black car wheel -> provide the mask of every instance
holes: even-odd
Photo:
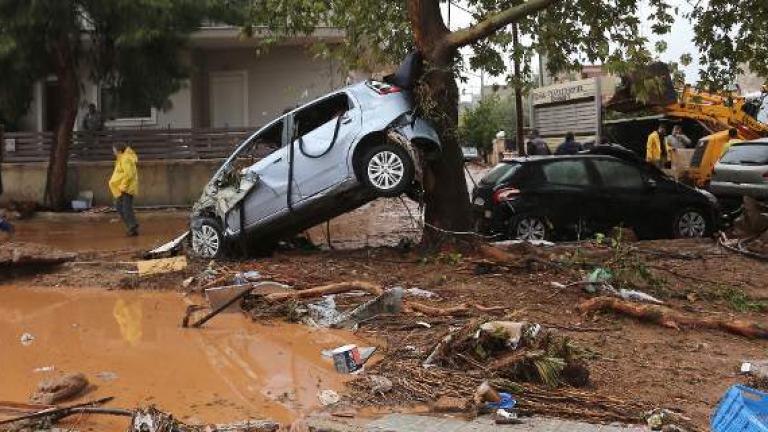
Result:
[[[547,220],[543,217],[531,215],[524,215],[516,219],[511,231],[511,237],[516,239],[529,241],[540,240],[549,240],[551,237],[551,231]]]
[[[686,208],[677,214],[674,221],[673,233],[676,238],[700,238],[704,237],[710,232],[710,228],[708,220],[706,216],[701,210],[694,208]]]
[[[370,149],[361,161],[361,171],[363,182],[375,192],[377,196],[386,197],[396,197],[408,190],[414,180],[415,170],[412,158],[405,149],[400,146],[392,144],[380,144]]]
[[[217,221],[211,218],[204,218],[195,222],[191,230],[192,238],[192,250],[196,256],[207,259],[214,259],[221,258],[224,254],[225,242],[221,228]]]

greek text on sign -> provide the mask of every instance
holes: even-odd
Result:
[[[545,87],[532,90],[531,94],[533,105],[539,105],[566,101],[585,98],[594,97],[596,88],[594,79],[583,80],[568,82]]]

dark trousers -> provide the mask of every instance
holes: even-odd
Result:
[[[115,200],[115,208],[123,221],[129,232],[137,230],[138,226],[135,216],[133,206],[133,196],[129,194],[124,193]]]

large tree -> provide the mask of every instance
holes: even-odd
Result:
[[[584,61],[609,63],[613,69],[620,72],[630,64],[637,64],[650,60],[652,54],[645,48],[648,41],[641,36],[638,1],[634,0],[575,0],[566,2],[555,0],[467,0],[454,2],[472,13],[473,21],[468,27],[455,30],[449,29],[441,12],[442,0],[396,0],[384,2],[377,0],[266,0],[248,3],[247,34],[266,28],[274,36],[313,32],[317,26],[328,25],[346,30],[346,42],[333,53],[347,59],[351,68],[359,68],[373,61],[395,62],[411,49],[418,49],[425,61],[424,73],[416,90],[417,109],[436,126],[443,144],[442,156],[425,167],[426,223],[444,230],[465,231],[471,227],[470,208],[458,142],[457,123],[458,90],[456,80],[463,62],[459,50],[466,46],[474,47],[470,67],[496,73],[503,72],[506,59],[512,54],[524,64],[522,75],[513,80],[523,80],[531,75],[530,59],[536,51],[547,52],[549,69],[555,71],[573,67]],[[672,11],[665,0],[650,0],[655,33],[668,31],[672,20]],[[523,42],[516,51],[512,49],[511,26],[517,24]]]
[[[60,105],[55,128],[55,141],[50,154],[46,198],[49,205],[56,209],[64,208],[67,165],[72,134],[81,100],[83,83],[87,80],[112,87],[122,102],[130,105],[149,104],[156,107],[166,106],[170,95],[179,89],[188,73],[179,53],[190,33],[198,28],[205,17],[221,11],[212,0],[0,0],[0,119],[13,123],[29,108],[33,83],[51,76],[56,77]]]

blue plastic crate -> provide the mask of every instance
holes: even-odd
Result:
[[[768,432],[768,394],[756,390],[742,385],[733,385],[721,399],[711,419],[711,431],[716,432]]]

